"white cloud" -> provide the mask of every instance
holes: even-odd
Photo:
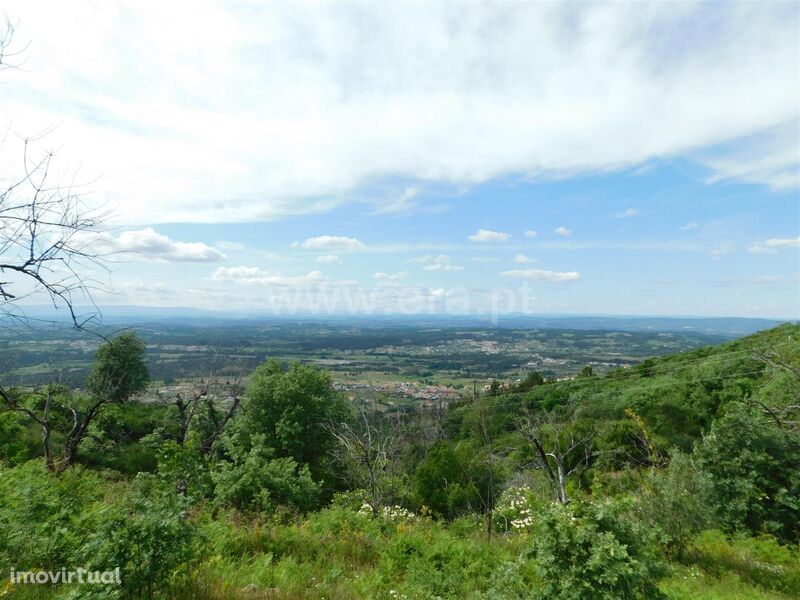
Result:
[[[398,283],[410,277],[407,271],[393,273],[379,272],[375,273],[373,277],[383,283],[394,284]]]
[[[736,279],[730,279],[714,282],[715,287],[727,287],[747,285],[774,285],[779,284],[800,282],[800,273],[796,273],[792,275],[763,275],[752,277]]]
[[[472,261],[482,264],[490,264],[500,262],[500,259],[495,257],[472,257]]]
[[[342,263],[342,259],[336,255],[321,255],[316,258],[317,262],[325,264],[338,264]]]
[[[766,185],[776,192],[795,190],[800,186],[800,139],[797,132],[800,126],[796,120],[791,120],[783,124],[751,136],[745,144],[739,144],[733,148],[725,144],[698,154],[697,160],[712,171],[712,175],[707,178],[707,182],[713,184],[721,181],[734,180]]]
[[[513,260],[515,263],[522,264],[529,263],[538,262],[537,259],[529,257],[525,255],[521,254],[516,254]]]
[[[686,231],[698,228],[700,224],[695,221],[691,221],[680,227],[681,231]]]
[[[763,284],[779,283],[790,282],[800,282],[800,273],[796,273],[793,275],[767,275],[757,276],[752,280],[754,283]]]
[[[463,271],[465,267],[457,265],[440,263],[434,263],[429,265],[424,266],[423,269],[427,271],[457,272]]]
[[[239,267],[218,267],[211,276],[214,281],[232,282],[253,285],[268,285],[284,287],[301,287],[331,283],[331,280],[318,271],[312,271],[304,275],[289,276],[265,271],[257,267],[237,266]]]
[[[145,281],[139,278],[124,281],[118,286],[109,292],[102,294],[103,300],[107,301],[120,293],[127,301],[134,301],[145,304],[154,300],[163,301],[171,298],[180,297],[178,290],[162,282]]]
[[[339,236],[332,236],[326,235],[309,238],[296,246],[306,249],[319,250],[356,251],[366,248],[362,242],[355,238]]]
[[[475,234],[468,236],[468,240],[475,242],[506,242],[511,236],[510,234],[502,232],[493,231],[491,230],[479,229]]]
[[[447,211],[450,207],[444,204],[432,204],[423,202],[418,199],[420,193],[420,189],[413,187],[408,187],[397,193],[390,192],[388,196],[379,200],[367,200],[365,201],[376,206],[372,214],[381,215],[410,216],[416,214],[424,213],[429,214],[438,214]]]
[[[233,251],[244,251],[247,247],[242,243],[224,240],[215,242],[216,247],[222,250]]]
[[[760,243],[754,244],[748,247],[748,252],[753,253],[773,253],[785,248],[800,248],[800,235],[796,238],[772,238]]]
[[[527,230],[524,232],[524,236],[529,238],[533,238],[537,237],[538,233],[537,231],[533,230]]]
[[[624,219],[631,218],[637,216],[641,211],[637,208],[629,208],[625,210],[618,212],[613,215],[615,219]]]
[[[572,234],[571,230],[563,226],[558,226],[554,231],[555,234],[564,237],[568,237]]]
[[[420,263],[424,264],[423,270],[430,271],[455,272],[463,271],[465,267],[452,264],[452,259],[447,255],[441,254],[436,256],[428,255],[412,258],[407,262]]]
[[[406,187],[399,196],[380,202],[375,210],[375,214],[407,214],[415,212],[418,207],[418,203],[413,200],[418,194],[419,190],[413,187]]]
[[[793,3],[654,3],[632,9],[624,3],[490,3],[232,4],[214,1],[116,4],[88,1],[7,0],[2,9],[20,24],[18,38],[31,44],[25,51],[25,71],[5,73],[2,95],[3,114],[22,136],[59,124],[47,142],[80,165],[92,188],[127,223],[252,221],[325,211],[353,198],[351,193],[380,178],[397,181],[398,193],[417,181],[469,187],[502,176],[543,177],[622,168],[665,157],[687,156],[708,165],[716,178],[761,181],[779,190],[796,184],[791,166],[797,159],[798,80],[797,13]],[[782,126],[779,143],[764,143],[757,170],[737,152],[736,145]],[[710,157],[696,153],[702,148],[715,148]]]
[[[119,253],[128,257],[146,260],[170,262],[190,262],[205,263],[225,260],[226,256],[218,249],[201,242],[176,242],[148,227],[138,230],[123,231],[116,237],[110,234],[87,234],[81,238],[81,244],[86,244],[88,249],[103,253]]]
[[[580,279],[580,273],[575,271],[569,272],[556,272],[547,270],[533,269],[516,269],[499,273],[503,276],[509,277],[536,280],[537,281],[561,283],[576,281]]]

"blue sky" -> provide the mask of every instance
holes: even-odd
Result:
[[[112,209],[113,218],[94,242],[114,255],[110,273],[97,273],[107,288],[96,293],[97,302],[220,309],[337,312],[502,312],[800,317],[800,11],[796,3],[619,3],[603,4],[415,3],[281,4],[192,2],[145,6],[140,3],[12,3],[5,9],[26,43],[24,69],[5,73],[0,96],[0,114],[12,132],[1,158],[13,160],[14,140],[48,129],[38,146],[56,149],[64,175],[80,172],[87,200]]]

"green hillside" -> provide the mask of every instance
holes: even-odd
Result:
[[[121,569],[121,585],[28,585],[7,580],[0,597],[15,598],[530,598],[590,600],[595,598],[780,599],[800,597],[800,410],[800,325],[785,325],[728,343],[652,360],[599,377],[588,366],[572,380],[550,381],[535,372],[510,388],[495,384],[448,407],[402,415],[348,402],[334,390],[329,373],[311,366],[268,361],[251,374],[245,391],[233,380],[200,380],[160,405],[137,403],[136,398],[147,386],[143,344],[129,332],[102,346],[82,392],[53,385],[36,390],[0,389],[0,567],[0,573],[80,567],[92,570]]]

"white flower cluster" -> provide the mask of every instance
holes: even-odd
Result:
[[[529,495],[531,490],[527,487],[513,487],[506,490],[497,506],[497,512],[503,517],[513,530],[527,530],[534,525],[534,511],[529,501]]]
[[[380,512],[380,516],[385,519],[394,522],[403,522],[411,520],[415,517],[414,513],[398,505],[383,507]],[[365,516],[373,516],[372,508],[369,504],[364,502],[358,511],[359,514]]]
[[[527,529],[533,525],[533,520],[532,511],[529,509],[524,509],[520,511],[520,518],[511,520],[511,524],[512,528],[519,530],[520,529]]]
[[[382,516],[387,519],[394,522],[401,522],[408,521],[414,518],[415,516],[412,512],[400,506],[394,505],[396,506],[384,507],[382,511]]]

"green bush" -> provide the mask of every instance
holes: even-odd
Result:
[[[105,481],[77,466],[57,476],[46,470],[43,462],[35,459],[14,468],[0,468],[0,565],[5,573],[12,565],[19,570],[43,568],[52,569],[71,564],[93,529],[89,516],[90,509],[105,492]]]
[[[11,412],[4,412],[0,414],[0,465],[7,464],[5,465],[14,466],[20,464],[28,458],[28,448],[24,441],[25,429],[22,420],[18,414]]]
[[[724,415],[716,420],[695,451],[695,463],[709,479],[714,505],[725,529],[730,532],[748,530],[755,533],[768,532],[788,541],[796,541],[800,531],[800,434],[779,428],[758,412],[740,403],[731,403]]]
[[[798,547],[782,545],[772,536],[764,535],[754,538],[740,538],[728,539],[721,531],[713,530],[699,535],[690,546],[687,555],[691,562],[700,566],[706,571],[719,577],[728,572],[734,572],[747,581],[758,586],[800,596],[800,553]]]
[[[701,531],[713,526],[715,522],[711,485],[707,477],[697,469],[688,455],[676,450],[672,455],[669,466],[659,471],[653,471],[648,475],[634,511],[635,515],[641,522],[662,532],[664,536],[663,543],[668,553],[679,558],[689,541]]]
[[[661,596],[654,584],[661,571],[661,566],[656,557],[653,541],[645,532],[620,516],[626,506],[609,502],[593,505],[576,501],[566,506],[553,504],[537,518],[530,550],[542,588],[537,598],[548,599],[573,600],[656,598]]]
[[[415,497],[418,504],[425,507],[437,515],[452,518],[462,515],[466,512],[478,510],[482,505],[488,481],[485,465],[475,460],[476,455],[466,444],[459,447],[445,442],[439,442],[431,449],[426,458],[416,469],[414,484]]]
[[[380,558],[379,570],[384,574],[384,580],[393,586],[396,581],[397,589],[410,598],[463,598],[489,589],[494,573],[499,567],[503,558],[500,548],[483,543],[483,538],[458,538],[453,536],[440,525],[428,521],[425,526],[398,531],[391,536]]]
[[[175,494],[173,490],[164,488],[158,480],[152,476],[142,474],[134,481],[133,490],[120,501],[105,507],[90,540],[82,549],[85,564],[91,569],[107,570],[119,567],[122,575],[122,593],[124,597],[153,597],[154,591],[162,592],[179,570],[186,567],[196,555],[198,538],[196,529],[187,516],[185,499]]]
[[[273,458],[272,453],[268,448],[256,446],[243,456],[241,462],[220,462],[212,473],[216,497],[219,502],[243,509],[272,511],[279,505],[291,506],[304,511],[317,507],[321,487],[311,477],[308,467],[304,465],[300,466],[291,458]]]

